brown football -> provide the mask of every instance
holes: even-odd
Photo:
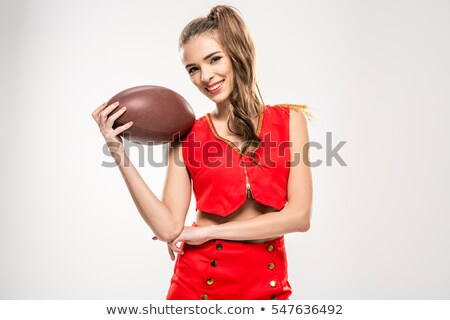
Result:
[[[195,115],[193,109],[181,95],[165,87],[152,85],[143,85],[124,90],[116,94],[108,101],[107,106],[119,100],[119,106],[109,114],[110,116],[125,106],[126,110],[121,116],[117,118],[113,125],[114,129],[133,120],[133,125],[120,134],[126,139],[133,142],[150,145],[154,145],[171,142],[187,133],[191,128],[195,120]]]

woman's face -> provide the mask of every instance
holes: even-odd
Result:
[[[192,38],[181,48],[180,52],[182,61],[194,85],[207,97],[217,104],[223,102],[228,98],[234,87],[233,78],[233,71],[230,58],[220,44],[210,34],[204,33],[196,37]]]

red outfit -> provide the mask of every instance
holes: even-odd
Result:
[[[212,214],[227,216],[242,206],[249,195],[262,204],[281,210],[287,202],[287,182],[289,175],[290,148],[289,139],[289,105],[265,106],[264,112],[260,114],[256,131],[262,142],[253,155],[256,163],[251,161],[249,152],[242,154],[237,146],[232,142],[219,136],[211,120],[209,113],[196,120],[191,130],[182,140],[182,150],[187,169],[193,181],[193,189],[196,199],[196,209]],[[177,257],[167,299],[288,299],[292,291],[287,274],[287,262],[283,236],[273,241],[258,244],[224,240],[212,240],[197,246],[181,243],[184,254]]]
[[[249,152],[242,154],[237,146],[232,142],[219,136],[214,127],[209,113],[201,118],[196,120],[191,130],[182,141],[182,148],[184,160],[193,182],[193,190],[196,200],[196,209],[221,216],[227,216],[243,205],[249,193],[255,200],[265,205],[281,210],[287,202],[287,181],[289,174],[290,151],[289,146],[289,108],[281,106],[266,106],[264,111],[259,117],[257,132],[263,143],[255,151],[254,158],[258,165],[251,161]]]
[[[178,255],[175,265],[170,287],[167,296],[167,300],[198,300],[202,299],[223,300],[263,300],[274,299],[287,300],[292,291],[287,275],[287,262],[283,236],[275,240],[264,243],[247,243],[223,240],[212,240],[196,246],[182,243],[181,247],[184,251],[184,255]]]

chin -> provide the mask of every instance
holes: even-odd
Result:
[[[202,91],[202,92],[207,98],[216,103],[216,104],[221,103],[227,100],[229,96],[229,92],[228,94],[223,94],[215,95],[211,96],[209,93]]]
[[[226,100],[227,100],[228,97],[223,98],[221,97],[210,97],[210,101],[211,100],[217,104],[224,102]]]

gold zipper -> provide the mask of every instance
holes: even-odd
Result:
[[[244,168],[246,180],[246,197],[252,199],[251,187],[249,182],[248,177],[246,166],[245,160],[243,158],[242,156],[242,158],[244,163]]]

